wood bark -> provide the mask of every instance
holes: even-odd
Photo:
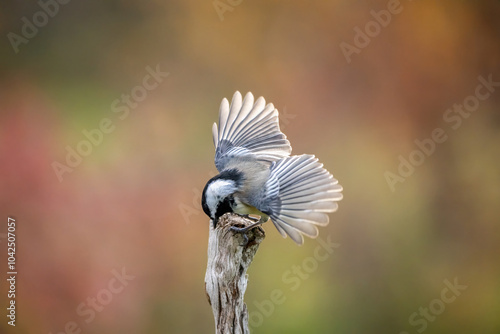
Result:
[[[248,323],[248,313],[244,298],[244,294],[246,290],[248,281],[247,271],[258,249],[259,245],[265,238],[264,230],[259,226],[255,227],[244,233],[239,233],[231,230],[231,226],[244,227],[251,225],[254,221],[229,212],[221,217],[216,227],[210,222],[208,249],[208,260],[205,281],[205,288],[208,300],[212,308],[215,321],[215,334],[249,334]]]

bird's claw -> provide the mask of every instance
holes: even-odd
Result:
[[[262,222],[260,219],[256,219],[257,221],[256,223],[249,225],[245,227],[241,227],[231,226],[230,229],[235,232],[238,233],[242,234],[242,235],[244,239],[244,244],[241,246],[245,246],[248,244],[249,240],[247,234],[248,231],[257,226],[262,224]]]

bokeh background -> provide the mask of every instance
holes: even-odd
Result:
[[[246,297],[254,333],[500,333],[500,238],[499,215],[500,191],[500,86],[454,130],[443,118],[447,110],[475,93],[479,75],[500,82],[500,1],[401,1],[402,10],[347,62],[340,46],[342,42],[354,45],[355,27],[363,28],[374,19],[370,11],[387,9],[388,1],[123,1],[73,1],[61,5],[44,26],[14,50],[8,33],[22,34],[23,16],[30,21],[41,8],[35,1],[2,2],[0,13],[0,187],[1,311],[0,333],[63,333],[71,321],[78,327],[65,332],[98,333],[213,333],[213,317],[204,292],[208,222],[198,203],[204,184],[214,172],[211,130],[222,97],[231,97],[235,90],[264,97],[281,111],[281,126],[298,154],[314,152],[344,187],[344,198],[328,227],[321,229],[320,238],[339,244],[323,262],[313,257],[319,242],[308,238],[301,248],[282,238],[270,223],[265,226],[267,236],[252,265]],[[14,330],[6,324],[6,225],[9,214],[17,218],[17,324]],[[407,159],[417,148],[414,141],[429,138],[435,128],[442,128],[447,137],[403,182],[397,182],[392,190],[386,179],[387,172],[397,174],[401,157]],[[58,178],[52,163],[66,164],[67,147],[74,149],[86,138],[82,131],[95,129],[108,117],[114,126],[78,165]],[[124,116],[124,111],[115,112],[111,104],[143,83],[150,67],[170,73]],[[79,305],[96,296],[107,302],[91,321],[76,312]],[[134,277],[109,301],[106,290],[114,276],[113,269]],[[448,305],[438,301],[446,284],[455,280],[468,287]],[[438,314],[422,321],[421,309],[431,305]],[[274,290],[282,291],[281,304],[266,304]]]

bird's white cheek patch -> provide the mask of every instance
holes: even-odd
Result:
[[[214,216],[218,205],[221,200],[236,191],[236,187],[234,181],[228,180],[224,180],[220,179],[211,183],[208,187],[206,193],[206,202],[209,209],[211,213],[212,217]]]

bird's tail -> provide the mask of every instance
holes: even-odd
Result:
[[[333,177],[313,155],[301,155],[284,158],[272,164],[270,176],[266,184],[270,217],[276,227],[283,237],[290,236],[298,245],[303,243],[303,234],[309,237],[314,238],[318,236],[317,226],[325,226],[330,222],[327,214],[337,210],[338,206],[336,202],[342,199],[342,188]]]

